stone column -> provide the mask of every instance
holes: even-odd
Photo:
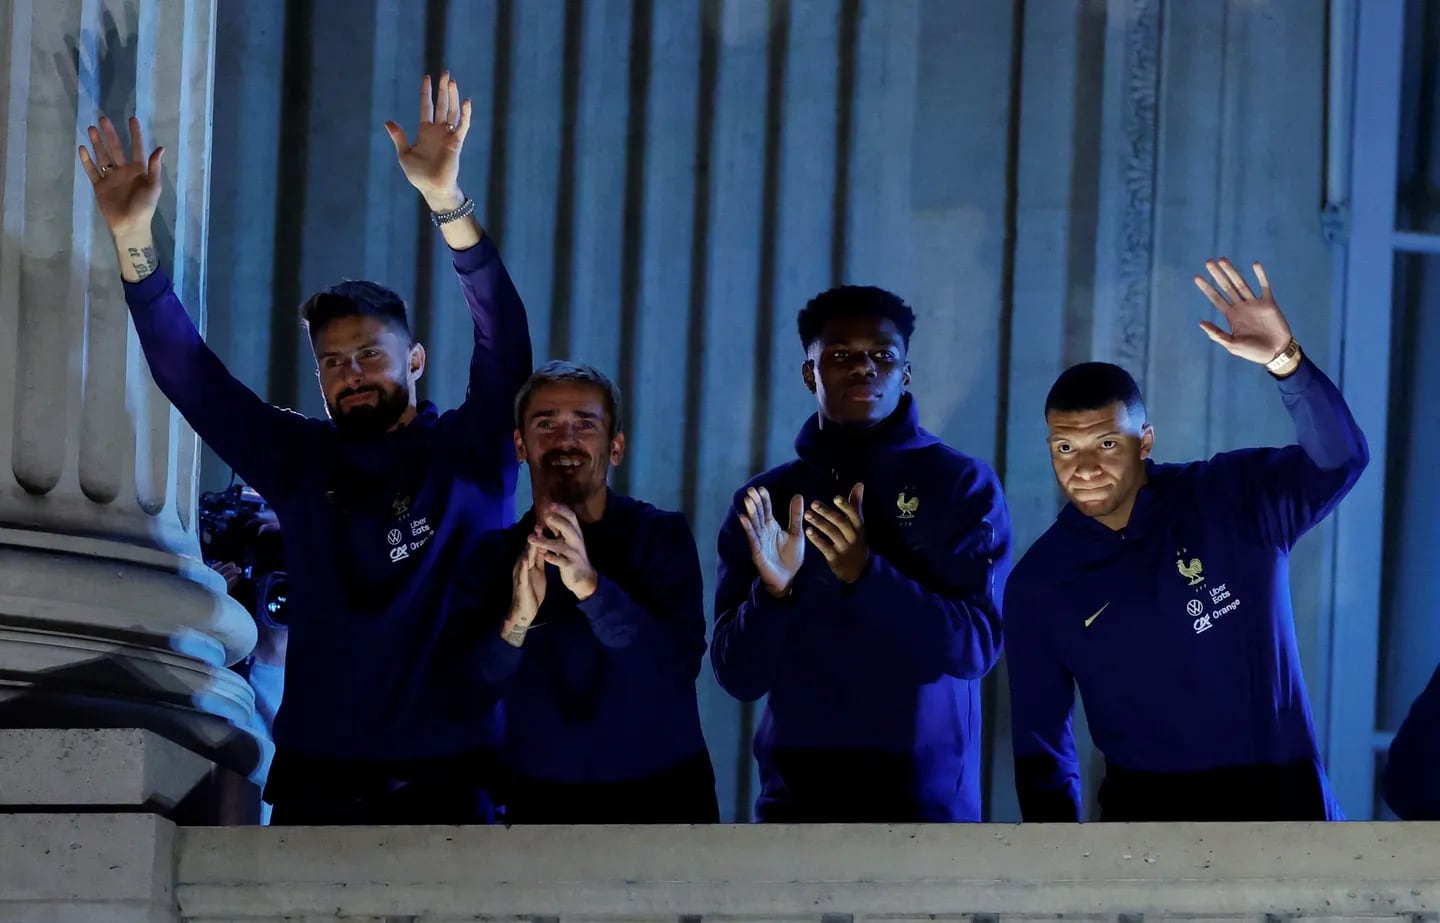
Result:
[[[0,578],[0,727],[144,727],[245,773],[257,763],[260,745],[242,726],[254,711],[251,689],[227,668],[255,644],[254,623],[200,559],[196,525],[197,438],[155,387],[129,321],[113,248],[94,207],[90,184],[76,163],[76,145],[102,109],[121,127],[133,112],[147,129],[147,143],[167,147],[159,236],[165,265],[202,330],[215,0],[0,0],[0,190]]]

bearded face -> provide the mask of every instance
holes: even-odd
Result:
[[[611,434],[603,388],[585,382],[553,382],[536,388],[529,397],[521,430],[516,431],[517,457],[528,466],[537,499],[575,507],[605,491],[610,467],[619,462],[623,449],[623,437]]]
[[[423,368],[424,351],[393,326],[376,317],[364,315],[352,315],[333,319],[314,333],[313,340],[319,377],[329,417],[344,434],[355,436],[374,436],[395,428],[405,422],[415,404],[414,383]]]

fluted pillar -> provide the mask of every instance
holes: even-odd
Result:
[[[254,646],[254,623],[200,559],[196,525],[197,438],[155,387],[127,315],[115,254],[76,159],[76,145],[102,109],[121,127],[133,112],[147,128],[147,144],[167,147],[158,239],[178,292],[202,324],[215,0],[0,0],[0,186],[3,190],[3,234],[0,238],[0,726],[146,726],[243,771],[259,751],[253,738],[239,730],[254,710],[249,687],[226,668]]]

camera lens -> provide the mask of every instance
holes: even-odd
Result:
[[[288,628],[289,621],[288,604],[288,580],[286,574],[278,571],[266,576],[257,594],[256,614],[268,627],[280,629]]]

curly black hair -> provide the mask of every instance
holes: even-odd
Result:
[[[863,317],[888,319],[894,322],[907,350],[915,327],[915,312],[897,295],[887,290],[873,286],[844,285],[822,292],[810,300],[798,314],[798,329],[803,348],[807,350],[819,339],[825,325],[832,319]]]

